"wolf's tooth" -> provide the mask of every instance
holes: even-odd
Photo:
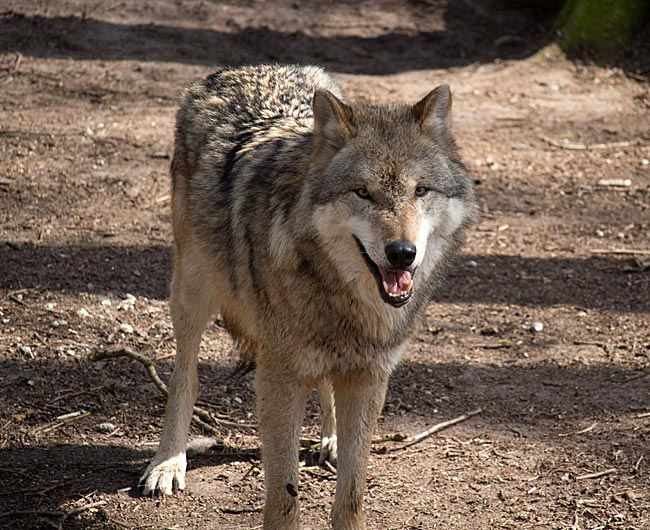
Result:
[[[389,287],[386,281],[383,281],[383,286],[386,292],[386,293],[390,294]]]
[[[412,290],[413,286],[413,280],[411,279],[406,292],[410,292]]]

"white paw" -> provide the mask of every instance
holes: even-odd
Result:
[[[143,489],[143,494],[148,496],[157,494],[170,495],[176,490],[185,490],[186,457],[185,453],[181,453],[170,458],[164,459],[160,459],[156,456],[146,470],[140,480],[139,484]]]
[[[319,464],[322,465],[326,460],[335,467],[337,463],[337,438],[335,434],[330,437],[322,436],[321,441],[321,447],[319,457]]]

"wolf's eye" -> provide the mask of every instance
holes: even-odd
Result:
[[[360,187],[362,188],[355,189],[354,192],[360,197],[364,199],[369,199],[370,195],[368,191],[365,187]]]
[[[415,195],[418,197],[422,197],[426,195],[430,190],[427,188],[423,186],[417,186],[415,190]]]

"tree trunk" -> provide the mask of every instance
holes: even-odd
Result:
[[[631,44],[635,36],[650,18],[650,2],[646,0],[567,0],[558,17],[555,25],[558,32],[560,45],[567,51],[583,48],[592,49],[601,59],[610,59],[621,53],[625,48]]]

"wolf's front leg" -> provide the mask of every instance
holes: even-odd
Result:
[[[298,476],[299,472],[299,438],[307,400],[310,387],[303,382],[295,379],[287,370],[285,366],[267,366],[258,363],[255,375],[255,385],[259,430],[261,438],[264,469],[266,497],[264,511],[263,530],[298,530],[299,521]]]
[[[365,526],[365,517],[363,509],[363,496],[365,492],[367,462],[369,455],[372,436],[384,402],[388,378],[377,378],[366,372],[349,372],[335,377],[333,381],[336,408],[338,447],[337,481],[335,498],[331,515],[334,530],[363,530]]]
[[[179,257],[175,256],[174,272],[171,291],[170,306],[177,349],[175,366],[170,382],[164,425],[160,443],[155,456],[139,481],[145,495],[161,494],[171,495],[175,488],[182,491],[185,487],[186,457],[186,450],[189,428],[198,391],[198,358],[201,336],[213,311],[207,290],[197,281],[198,275],[185,274],[186,270],[181,265]]]

